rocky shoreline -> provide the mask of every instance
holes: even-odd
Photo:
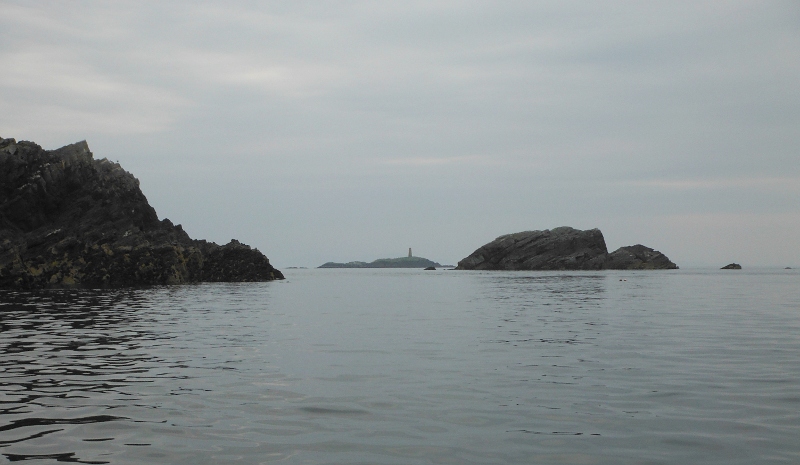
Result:
[[[0,288],[28,289],[70,287],[110,287],[208,282],[268,281],[283,278],[283,273],[271,266],[265,254],[235,240],[223,246],[202,240],[192,240],[180,225],[175,225],[168,219],[160,220],[140,189],[138,180],[118,164],[105,159],[95,160],[85,141],[49,151],[32,142],[1,139],[0,144]]]

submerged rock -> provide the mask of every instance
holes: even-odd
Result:
[[[727,265],[721,268],[721,269],[726,270],[738,270],[742,269],[742,266],[739,264],[735,263],[731,263]]]
[[[3,139],[0,143],[0,288],[86,287],[108,287],[159,284],[174,284],[207,281],[264,281],[283,278],[281,272],[273,267],[262,253],[234,240],[223,246],[201,240],[192,240],[180,225],[174,225],[168,219],[160,220],[142,192],[135,177],[107,159],[95,160],[85,140],[48,152],[32,142]]]
[[[602,233],[599,229],[579,230],[569,227],[559,227],[551,230],[529,231],[501,236],[478,249],[469,256],[459,262],[456,269],[463,270],[558,270],[645,269],[674,269],[679,268],[665,256],[659,252],[642,245],[623,247],[609,254]]]

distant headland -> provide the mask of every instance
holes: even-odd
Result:
[[[416,268],[443,267],[438,263],[422,257],[413,257],[411,248],[409,248],[408,257],[392,258],[386,258],[378,259],[372,262],[368,262],[354,261],[345,263],[327,262],[317,268]]]
[[[202,240],[192,240],[180,225],[175,225],[168,219],[160,220],[140,189],[138,180],[118,164],[105,159],[95,160],[85,140],[50,152],[31,142],[0,138],[0,272],[0,288],[109,287],[206,282],[266,281],[285,278],[261,252],[235,240],[223,246]]]
[[[677,265],[660,252],[640,244],[620,248],[609,254],[602,232],[598,229],[580,230],[569,227],[560,227],[549,230],[528,231],[504,235],[481,247],[458,263],[457,270],[630,270],[678,269]]]

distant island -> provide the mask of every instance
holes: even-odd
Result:
[[[261,252],[235,240],[221,246],[211,242],[191,239],[184,230],[167,219],[160,220],[140,189],[138,180],[118,164],[104,158],[95,160],[85,140],[54,150],[46,150],[32,142],[0,138],[0,288],[27,289],[82,287],[99,288],[207,282],[242,282],[267,281],[285,278]]]
[[[742,268],[743,267],[739,264],[735,263],[731,263],[719,269],[726,270],[741,270]]]
[[[408,257],[392,258],[382,258],[369,263],[360,261],[354,261],[345,263],[327,262],[317,268],[418,268],[443,267],[438,263],[422,257],[413,256],[410,248]]]

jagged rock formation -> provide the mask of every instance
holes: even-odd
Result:
[[[463,270],[590,270],[613,269],[675,269],[678,267],[661,253],[642,245],[623,247],[609,254],[603,236],[599,229],[579,230],[569,227],[559,227],[551,230],[529,231],[501,236],[478,249],[469,256],[459,262],[456,269]]]
[[[731,263],[721,268],[723,270],[738,270],[742,269],[742,266],[739,264],[735,263]]]
[[[1,139],[0,144],[0,288],[91,287],[108,287],[212,281],[263,281],[284,278],[261,252],[234,240],[223,246],[201,240],[192,240],[179,225],[173,225],[167,218],[161,221],[139,188],[139,180],[116,164],[105,159],[95,160],[85,140],[50,152],[32,142]]]
[[[404,257],[389,259],[390,258],[379,259],[369,263],[366,262],[356,261],[345,263],[328,262],[317,268],[417,268],[440,267],[443,265],[421,257],[412,257]]]

